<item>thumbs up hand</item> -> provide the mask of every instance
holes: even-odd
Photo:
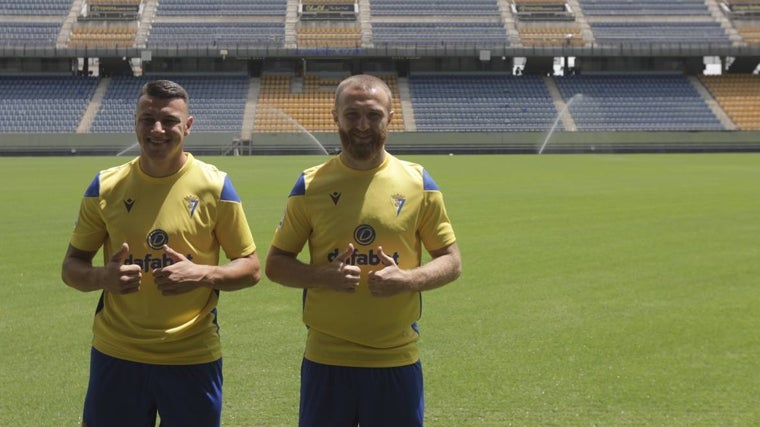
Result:
[[[193,263],[188,258],[167,245],[163,245],[164,254],[173,261],[170,265],[159,268],[153,269],[152,272],[157,288],[164,296],[177,295],[189,292],[203,286],[203,282],[210,267]]]
[[[113,254],[104,269],[105,273],[102,282],[103,289],[114,294],[127,294],[139,291],[141,283],[142,270],[140,266],[135,264],[125,265],[124,262],[129,252],[129,246],[125,241],[119,250]]]
[[[380,261],[379,270],[373,270],[368,273],[368,286],[372,295],[376,297],[388,297],[403,292],[410,291],[410,278],[408,272],[399,268],[394,258],[384,252],[380,245],[377,249]]]

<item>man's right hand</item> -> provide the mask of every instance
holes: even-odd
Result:
[[[124,241],[120,250],[114,253],[109,261],[104,268],[104,276],[101,281],[104,290],[115,294],[127,294],[136,292],[140,290],[142,272],[142,268],[136,264],[125,265],[124,262],[129,252],[129,245]]]

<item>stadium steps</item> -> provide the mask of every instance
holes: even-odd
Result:
[[[148,38],[154,17],[155,17],[158,6],[158,0],[143,0],[143,10],[140,18],[138,31],[135,37],[135,46],[139,48],[145,48],[147,43]]]
[[[414,115],[414,111],[411,99],[411,94],[410,92],[408,78],[404,78],[398,77],[397,82],[401,107],[401,112],[404,123],[404,131],[409,132],[413,132],[417,130]]]
[[[577,131],[577,126],[568,110],[566,114],[560,114],[567,109],[567,104],[563,98],[554,80],[550,77],[544,77],[543,79],[554,103],[557,113],[561,115],[562,124],[564,129],[568,131]]]
[[[692,76],[688,76],[688,80],[696,90],[703,98],[710,109],[717,118],[723,127],[727,130],[739,130],[738,126],[735,124],[721,107],[717,101],[705,86],[700,81],[698,77]]]
[[[260,90],[260,78],[250,78],[246,103],[244,111],[243,121],[240,135],[241,139],[248,139],[253,131],[255,121],[257,102]]]
[[[66,48],[72,31],[73,26],[76,22],[85,0],[74,0],[67,16],[63,22],[62,26],[56,41],[56,48]]]
[[[296,27],[300,20],[298,16],[298,0],[287,0],[286,13],[284,31],[284,40],[285,48],[297,48],[297,32]]]
[[[370,3],[370,0],[358,0],[359,23],[361,28],[361,38],[362,46],[369,47],[374,47],[372,42],[373,38]]]
[[[573,12],[575,16],[575,20],[580,31],[585,44],[591,44],[595,43],[594,35],[589,23],[584,14],[582,8],[577,0],[567,0],[567,4],[569,5]]]
[[[76,130],[76,134],[89,133],[95,117],[101,106],[102,101],[106,93],[111,81],[111,78],[102,78],[99,83],[88,105]]]
[[[744,45],[742,38],[732,24],[721,10],[717,2],[711,1],[705,1],[710,14],[721,26],[734,46]]]
[[[506,34],[510,45],[520,47],[522,46],[518,30],[511,12],[510,3],[505,0],[497,0],[497,3]]]

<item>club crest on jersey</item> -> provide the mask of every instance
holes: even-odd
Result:
[[[394,206],[396,210],[397,217],[400,213],[404,205],[405,205],[406,199],[403,195],[399,194],[395,194],[390,197],[392,197]]]
[[[187,207],[189,211],[189,216],[192,217],[199,204],[199,199],[197,196],[193,195],[189,195],[184,198]]]

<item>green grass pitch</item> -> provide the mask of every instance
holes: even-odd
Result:
[[[543,155],[401,156],[424,164],[443,191],[463,255],[464,273],[456,283],[425,294],[420,342],[425,372],[427,426],[545,426],[638,425],[681,426],[752,425],[760,421],[760,318],[757,307],[760,302],[760,154],[606,155]],[[60,282],[60,265],[83,191],[99,169],[128,161],[125,157],[0,158],[2,217],[0,224],[0,275],[2,294],[0,325],[0,426],[79,426],[87,380],[91,321],[99,294],[77,292]],[[224,426],[295,426],[297,417],[299,369],[305,331],[300,319],[300,292],[264,281],[254,288],[222,295],[219,310],[225,365]],[[229,172],[245,206],[262,261],[290,189],[302,168],[326,160],[323,156],[286,157],[200,157]]]

